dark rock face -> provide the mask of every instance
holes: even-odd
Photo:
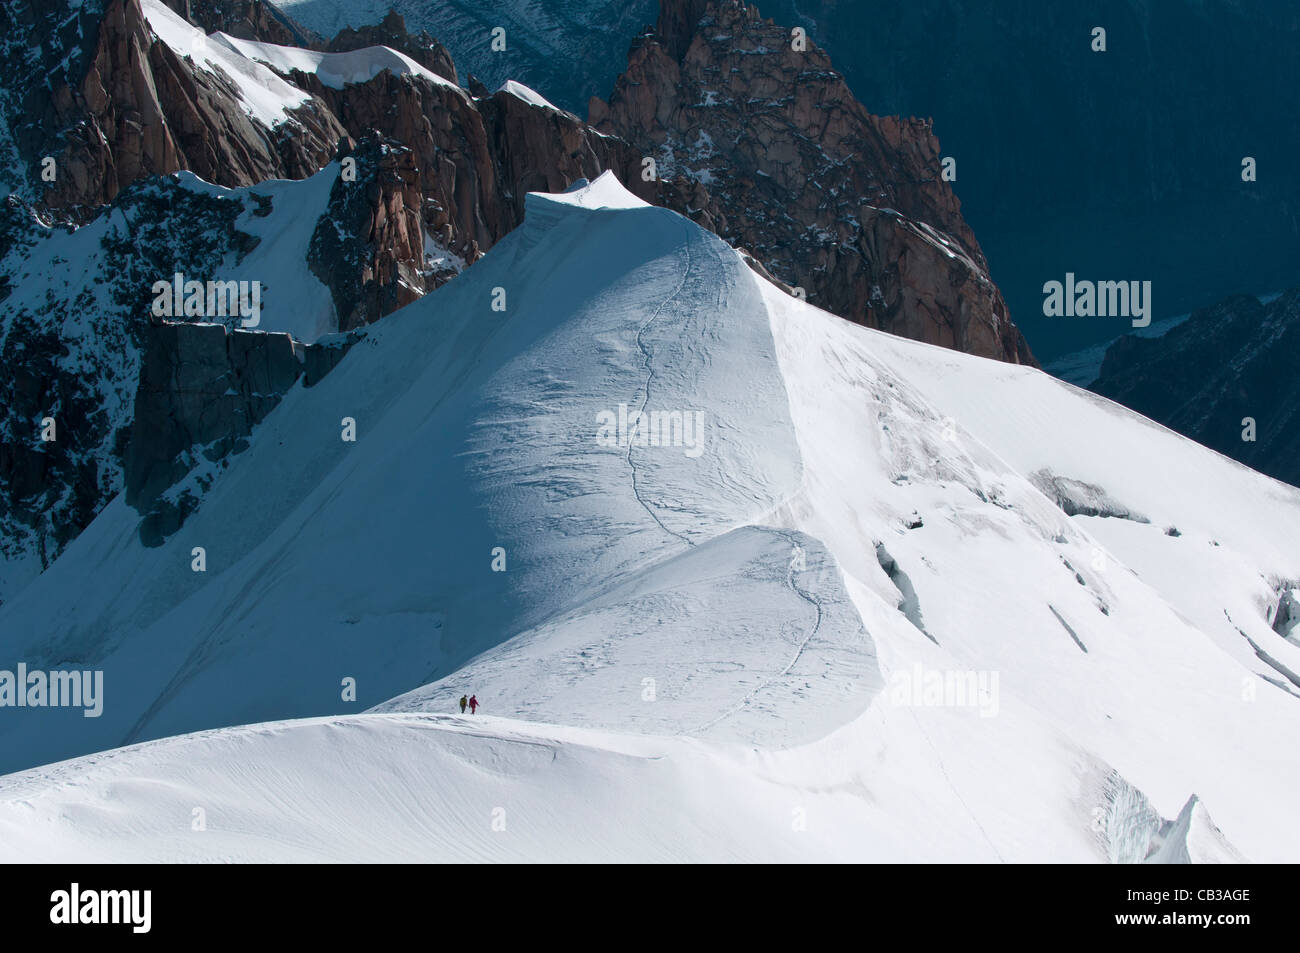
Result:
[[[51,144],[61,129],[58,98],[50,93],[80,86],[94,52],[102,8],[101,0],[12,0],[0,5],[0,67],[5,81],[0,84],[0,106],[13,143],[0,142],[0,185],[31,200],[44,188],[40,175],[39,161],[52,151]]]
[[[1235,296],[1196,313],[1157,339],[1125,336],[1107,350],[1099,378],[1090,389],[1121,403],[1166,426],[1270,476],[1300,486],[1300,291],[1297,287],[1265,305],[1252,296]],[[1243,439],[1247,417],[1255,421],[1254,441]]]
[[[806,50],[793,49],[791,31],[766,20],[741,0],[665,0],[656,33],[639,39],[609,101],[591,100],[590,119],[597,129],[623,137],[657,160],[661,176],[669,181],[667,205],[684,210],[731,243],[746,248],[784,283],[805,288],[810,301],[851,320],[903,335],[1011,362],[1033,361],[988,273],[984,257],[949,185],[942,180],[939,147],[928,121],[873,116],[856,100],[823,51],[809,41]]]
[[[0,229],[0,364],[6,371],[0,378],[0,554],[9,559],[36,552],[42,565],[56,557],[121,487],[120,458],[125,441],[154,280],[178,270],[206,275],[245,252],[253,239],[233,227],[242,205],[158,183],[140,183],[121,194],[116,207],[82,231],[47,227],[22,203],[12,199],[4,206]],[[42,420],[54,420],[55,440],[42,440]],[[59,275],[76,274],[77,280],[60,280]]]
[[[426,289],[422,272],[423,238],[420,179],[411,150],[390,141],[370,137],[354,150],[349,143],[340,151],[340,159],[352,158],[359,176],[350,182],[341,174],[333,186],[327,211],[319,221],[307,252],[307,259],[314,274],[332,291],[340,331],[347,331],[373,321],[417,299]]]
[[[146,545],[157,545],[180,527],[229,456],[246,448],[253,431],[311,366],[313,384],[333,366],[358,336],[304,346],[287,334],[231,329],[219,324],[162,323],[148,326],[132,423],[124,457],[125,500],[141,513],[140,537]]]
[[[124,462],[126,502],[144,511],[165,490],[181,479],[189,468],[175,457],[184,450],[198,446],[213,460],[231,452],[237,439],[248,437],[254,423],[264,418],[302,371],[289,335],[228,330],[224,325],[166,323],[150,326],[147,332],[131,431]]]
[[[605,171],[612,170],[629,191],[654,204],[668,205],[669,197],[660,184],[641,180],[641,154],[624,140],[599,134],[571,113],[535,106],[504,90],[478,102],[501,182],[502,220],[508,232],[523,220],[525,194],[530,191],[562,192],[579,179],[593,180]]]

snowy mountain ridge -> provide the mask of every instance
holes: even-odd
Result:
[[[25,770],[0,781],[0,855],[190,859],[443,858],[1157,860],[1288,860],[1300,845],[1260,807],[1289,803],[1300,769],[1285,753],[1300,721],[1300,648],[1272,627],[1273,614],[1300,577],[1300,495],[1109,402],[1040,373],[852,327],[759,279],[734,250],[681,216],[636,200],[608,174],[564,196],[528,195],[525,222],[462,277],[380,322],[319,385],[292,389],[212,486],[180,533],[156,548],[139,543],[136,515],[116,499],[46,572],[0,610],[0,654],[37,666],[103,669],[107,699],[100,719],[58,709],[11,710],[0,724],[0,768]],[[632,411],[703,414],[706,451],[597,439],[598,419],[623,403]],[[476,720],[444,714],[468,690],[486,706]],[[208,804],[209,831],[192,834],[189,809]],[[518,837],[493,830],[490,811],[500,806]],[[619,824],[630,803],[652,820]],[[356,442],[339,439],[343,417],[357,424]],[[193,547],[204,547],[207,572],[192,571]]]

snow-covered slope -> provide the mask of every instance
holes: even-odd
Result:
[[[1114,405],[1036,371],[961,355],[855,327],[786,296],[751,272],[733,250],[678,215],[633,200],[609,175],[567,196],[529,196],[525,223],[461,278],[380,323],[320,385],[290,392],[177,535],[155,550],[139,545],[134,514],[116,500],[49,570],[0,612],[0,658],[105,671],[105,712],[9,709],[0,721],[0,764],[10,770],[190,730],[311,715],[371,714],[234,729],[159,742],[16,775],[0,783],[0,856],[124,857],[230,859],[462,858],[1127,860],[1300,858],[1300,840],[1282,821],[1300,772],[1288,752],[1300,721],[1299,649],[1270,628],[1270,593],[1300,578],[1300,492],[1259,476]],[[620,420],[657,411],[665,440],[619,441]],[[465,692],[484,702],[477,722],[446,715]],[[205,808],[209,831],[189,831],[192,808]],[[205,548],[207,572],[191,571],[193,547]],[[356,443],[339,439],[344,417],[356,422]]]

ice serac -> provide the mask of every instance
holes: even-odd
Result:
[[[740,0],[664,0],[656,31],[637,40],[609,101],[592,98],[588,120],[600,130],[621,136],[658,161],[658,174],[669,183],[667,202],[749,252],[783,283],[804,288],[810,301],[852,321],[915,339],[1013,363],[1034,363],[1026,342],[1014,324],[951,186],[941,178],[942,156],[929,120],[874,116],[858,102],[823,50],[809,40],[806,51],[792,50],[791,31],[759,16],[758,10]]]

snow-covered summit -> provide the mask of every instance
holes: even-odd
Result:
[[[536,211],[541,214],[540,208],[549,205],[564,205],[587,209],[623,209],[650,208],[650,204],[629,192],[612,172],[606,171],[589,183],[583,179],[564,193],[551,193],[531,192],[526,195],[525,206],[530,213]]]
[[[498,88],[497,92],[505,92],[533,105],[554,110],[559,109],[539,93],[527,86],[514,80],[508,80]]]

